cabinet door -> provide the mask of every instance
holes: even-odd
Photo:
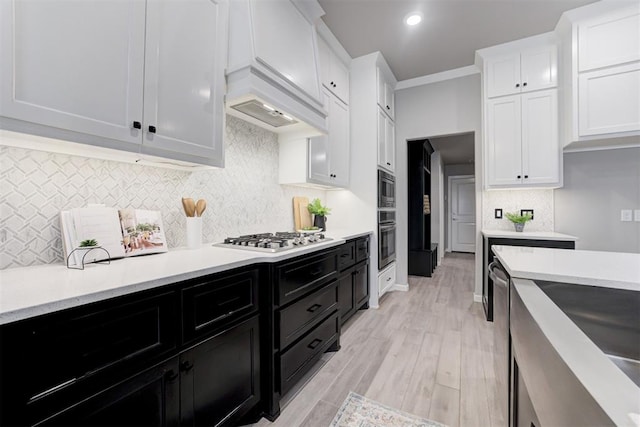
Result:
[[[616,11],[582,23],[578,24],[578,71],[583,71],[640,60],[640,10],[636,4],[631,7]]]
[[[338,279],[338,307],[341,318],[341,324],[351,316],[355,311],[354,286],[353,278],[353,273],[350,272]]]
[[[0,4],[0,47],[2,58],[0,69],[0,115],[29,122],[130,143],[131,151],[138,151],[141,140],[141,132],[133,127],[133,121],[142,121],[145,3],[135,0],[109,1],[57,0],[53,1],[15,0],[3,0]]]
[[[355,270],[353,274],[354,288],[354,297],[356,308],[359,308],[368,301],[369,297],[369,265],[366,263],[361,265]]]
[[[557,86],[557,46],[547,46],[541,48],[524,51],[521,55],[521,91],[525,92],[549,88]]]
[[[390,165],[387,165],[386,154],[387,156],[386,147],[386,140],[387,136],[386,129],[386,125],[387,117],[381,107],[378,108],[377,123],[377,133],[378,161],[378,165],[384,169],[388,169]]]
[[[332,53],[331,58],[332,58],[331,65],[331,78],[334,83],[332,92],[345,103],[349,104],[349,69],[336,55]]]
[[[486,143],[487,149],[487,174],[489,186],[497,186],[518,184],[522,183],[521,150],[521,103],[520,94],[511,96],[493,99],[487,101],[487,139]]]
[[[385,160],[386,166],[391,172],[395,172],[395,127],[394,122],[390,119],[386,117],[385,124],[385,131],[386,135],[385,140]]]
[[[131,378],[105,390],[49,419],[41,425],[88,426],[179,426],[179,378],[178,357],[167,362],[149,369]]]
[[[578,84],[579,132],[580,136],[598,135],[619,132],[636,131],[640,130],[640,63],[633,64],[587,72],[580,74]]]
[[[327,88],[324,88],[322,92],[323,96],[323,104],[325,109],[329,111],[329,116],[327,120],[329,131],[329,135],[325,135],[309,138],[309,157],[308,161],[309,167],[309,179],[316,182],[330,184],[332,183],[330,167],[330,141],[331,135],[332,113],[330,109],[332,103],[330,94]]]
[[[349,134],[349,107],[336,97],[332,96],[330,98],[329,116],[328,120],[329,124],[330,167],[332,178],[332,185],[348,186],[349,182],[349,163],[350,159]]]
[[[225,0],[195,0],[187,2],[165,1],[151,1],[147,3],[147,35],[145,61],[144,133],[143,153],[156,154],[181,160],[185,155],[208,159],[210,165],[223,166],[223,156],[224,104],[227,27],[228,5]]]
[[[320,78],[322,85],[332,91],[331,76],[331,69],[332,53],[329,46],[322,38],[318,37],[318,52],[319,64]]]
[[[205,341],[180,356],[180,374],[181,425],[231,425],[255,406],[260,400],[259,318],[256,316],[235,327]]]
[[[492,58],[487,61],[487,97],[494,97],[518,93],[520,92],[520,53],[515,53],[507,56]]]
[[[560,159],[561,155],[558,137],[558,112],[557,89],[525,94],[521,95],[522,117],[522,171],[524,184],[551,184],[560,182]]]
[[[377,103],[384,111],[386,103],[385,96],[386,95],[385,88],[386,79],[381,69],[379,67],[376,69],[377,87]]]
[[[395,108],[394,91],[392,86],[386,81],[384,86],[385,102],[385,109],[390,118],[394,121],[395,115]]]

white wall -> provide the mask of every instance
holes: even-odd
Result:
[[[475,132],[475,163],[477,176],[481,176],[482,155],[481,150],[481,84],[480,73],[449,80],[404,89],[396,91],[396,166],[398,234],[397,243],[398,250],[397,283],[407,283],[408,236],[407,163],[407,140],[469,132]],[[481,257],[476,257],[476,295],[481,295]],[[481,180],[476,178],[476,216],[481,217]],[[480,224],[478,220],[476,253],[481,253]]]
[[[444,227],[444,249],[450,251],[449,209],[450,202],[448,198],[449,190],[448,185],[450,176],[474,175],[474,164],[451,164],[447,165],[444,165]]]
[[[554,191],[555,205],[555,230],[577,236],[579,239],[576,244],[576,249],[640,253],[640,222],[620,222],[621,209],[640,209],[640,148],[628,148],[624,149],[564,154],[564,187]]]

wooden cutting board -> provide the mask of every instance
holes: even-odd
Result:
[[[297,196],[293,198],[294,224],[295,230],[299,230],[312,225],[311,215],[308,211],[307,207],[309,203],[309,199],[306,197],[301,197]]]

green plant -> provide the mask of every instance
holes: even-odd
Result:
[[[150,224],[146,223],[141,223],[136,226],[136,230],[139,231],[143,232],[146,231],[153,231],[153,227]]]
[[[307,207],[309,212],[314,215],[319,216],[325,216],[329,214],[330,214],[331,209],[325,206],[322,206],[320,199],[315,198]]]
[[[81,241],[79,247],[88,247],[97,246],[98,244],[97,240],[93,239],[88,239]]]
[[[531,220],[533,216],[529,213],[522,215],[521,215],[515,212],[511,213],[506,213],[505,216],[512,222],[518,224],[523,224]]]

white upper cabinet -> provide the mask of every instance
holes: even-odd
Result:
[[[224,104],[226,51],[226,20],[224,10],[226,4],[218,0],[192,0],[187,2],[161,1],[150,1],[147,5],[147,42],[145,60],[144,132],[143,152],[154,154],[172,153],[170,157],[187,155],[210,159],[220,159],[216,163],[221,166],[223,157]]]
[[[13,121],[9,123],[12,129],[29,132],[35,127],[40,135],[66,139],[98,146],[152,155],[190,163],[223,166],[224,75],[227,47],[227,0],[197,0],[181,3],[163,0],[146,2],[135,0],[109,1],[57,0],[46,1],[8,1],[0,2],[0,17],[2,24],[2,89],[0,101],[0,115]]]
[[[145,3],[137,1],[98,2],[77,0],[63,1],[20,1],[2,0],[0,4],[1,57],[0,70],[1,87],[0,104],[0,116],[86,134],[100,136],[121,142],[118,146],[136,152],[141,142],[141,131],[134,128],[134,122],[142,123],[145,25]]]
[[[327,88],[340,99],[347,104],[349,103],[349,69],[331,49],[329,45],[320,37],[318,39],[318,46],[320,66],[320,78],[323,86]]]
[[[640,7],[636,6],[635,8],[620,10],[582,22],[578,26],[578,72],[640,60]]]
[[[547,45],[518,52],[501,55],[487,59],[487,97],[495,97],[550,88],[557,86],[557,47],[553,45]]]
[[[378,66],[377,71],[377,102],[381,109],[393,120],[395,120],[394,89],[395,91],[395,80],[386,75],[382,69]]]
[[[486,106],[486,127],[487,187],[492,188],[510,188],[524,186],[547,187],[560,187],[560,150],[558,140],[558,122],[557,89],[549,90],[489,99]]]
[[[391,119],[381,107],[378,108],[377,123],[377,134],[378,156],[378,166],[392,173],[395,171],[395,127],[394,123]]]

